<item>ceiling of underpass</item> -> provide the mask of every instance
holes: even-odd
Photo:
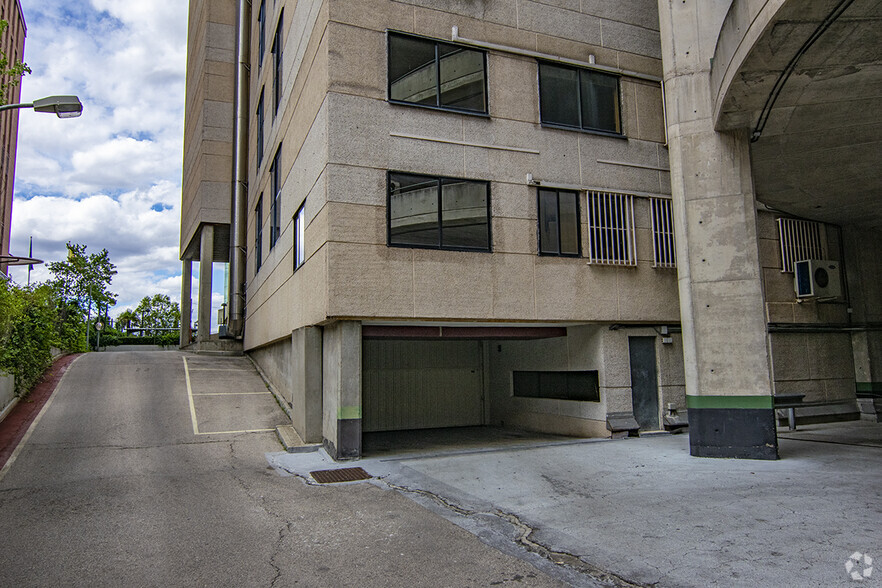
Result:
[[[757,200],[775,209],[807,218],[843,225],[857,225],[882,229],[882,128],[882,0],[792,0],[785,3],[759,37],[728,89],[719,114],[718,129],[723,130],[746,126],[758,139],[750,145]]]

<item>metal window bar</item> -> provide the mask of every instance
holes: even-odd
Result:
[[[636,251],[634,233],[633,195],[604,192],[589,191],[587,208],[589,228],[588,250],[588,263],[623,266],[636,266]]]
[[[676,268],[675,238],[673,225],[672,204],[669,199],[655,198],[650,198],[651,216],[654,255],[653,268]]]
[[[781,252],[782,268],[782,273],[793,273],[795,262],[812,259],[827,259],[826,232],[823,223],[782,217],[777,219]]]

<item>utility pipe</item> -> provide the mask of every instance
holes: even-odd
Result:
[[[251,5],[249,0],[240,0],[238,15],[238,38],[237,51],[238,65],[235,83],[236,91],[235,104],[236,122],[234,132],[234,177],[232,187],[232,197],[230,239],[230,269],[228,291],[228,297],[230,304],[230,314],[228,322],[228,335],[239,340],[244,333],[245,283],[248,174],[249,95],[250,77],[250,47]]]

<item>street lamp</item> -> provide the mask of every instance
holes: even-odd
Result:
[[[40,99],[27,103],[0,105],[0,112],[7,110],[26,108],[32,108],[37,112],[47,112],[56,114],[60,118],[76,118],[82,114],[83,106],[77,96],[52,96]],[[43,262],[36,259],[0,254],[0,265],[31,265]],[[6,278],[5,269],[0,275]]]
[[[32,108],[37,112],[47,112],[56,114],[60,118],[72,118],[79,117],[82,113],[84,107],[77,96],[52,96],[36,100],[32,103],[10,104],[0,106],[0,111],[24,108]]]

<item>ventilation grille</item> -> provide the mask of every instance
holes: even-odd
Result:
[[[589,248],[588,257],[589,263],[610,265],[629,266],[636,266],[636,255],[634,233],[633,195],[589,191],[588,196],[588,242]]]
[[[786,218],[778,218],[778,224],[782,263],[782,272],[793,272],[795,262],[804,260],[827,259],[826,235],[824,223]]]
[[[650,198],[651,216],[653,239],[653,268],[676,268],[675,239],[671,199]]]

